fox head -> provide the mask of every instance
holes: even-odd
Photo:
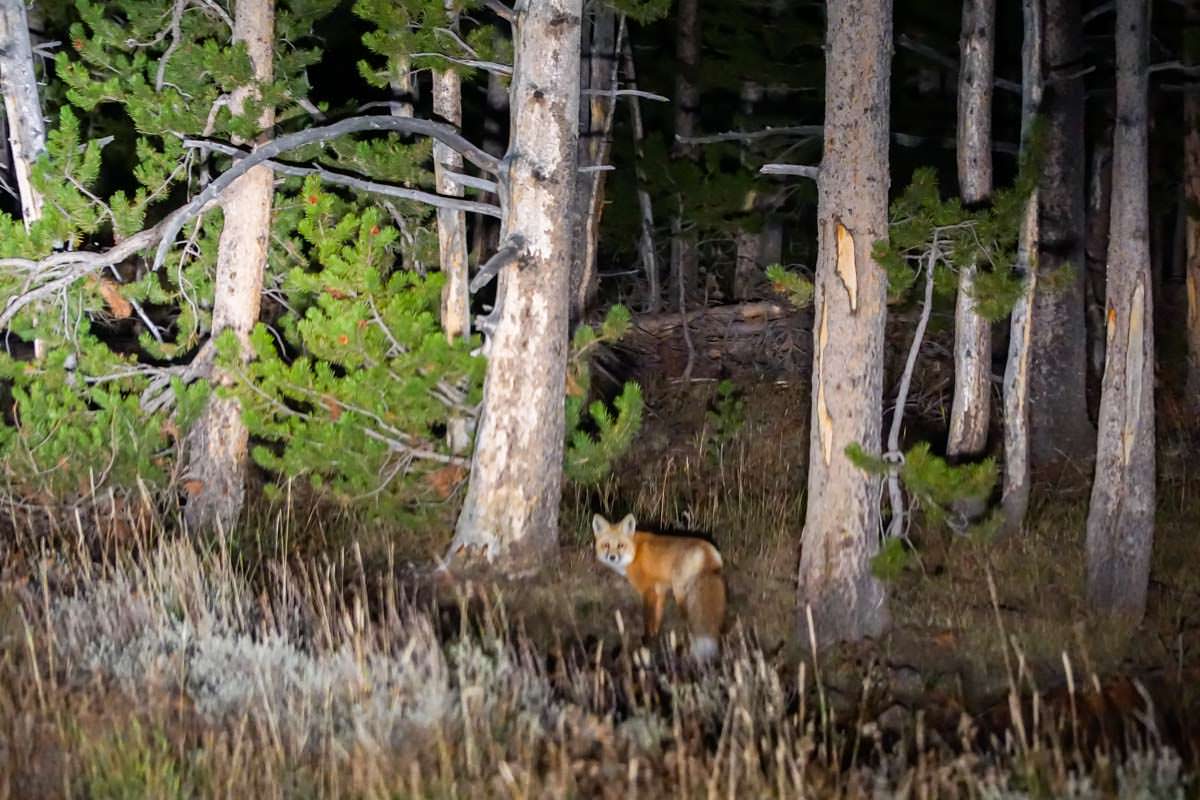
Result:
[[[613,524],[600,514],[596,514],[593,518],[592,524],[595,541],[596,555],[600,562],[624,576],[627,568],[634,558],[635,552],[633,537],[636,527],[636,521],[633,515],[629,514],[618,523]]]

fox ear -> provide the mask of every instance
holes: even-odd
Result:
[[[598,536],[609,527],[609,523],[605,517],[600,514],[594,514],[592,522],[592,526],[593,534]]]
[[[621,533],[626,536],[630,536],[635,532],[636,526],[636,520],[633,514],[628,514],[622,520],[620,524]]]

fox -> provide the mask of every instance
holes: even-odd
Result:
[[[626,578],[642,598],[644,606],[644,635],[649,640],[659,634],[668,591],[672,594],[685,617],[692,635],[690,654],[699,663],[708,662],[716,653],[726,610],[726,590],[721,554],[711,543],[701,538],[663,535],[637,530],[636,518],[631,513],[614,525],[601,515],[595,514],[592,521],[596,555],[600,562]]]

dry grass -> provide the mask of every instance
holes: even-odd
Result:
[[[1046,712],[1037,724],[1026,718],[1022,734],[988,740],[988,731],[964,715],[948,728],[896,710],[872,665],[861,672],[859,693],[839,699],[821,680],[829,663],[767,655],[741,627],[729,636],[719,665],[700,671],[664,649],[651,652],[635,646],[626,630],[597,641],[560,629],[556,642],[537,641],[519,622],[504,590],[457,585],[442,589],[456,600],[444,606],[415,596],[386,573],[371,577],[352,552],[334,561],[268,561],[252,579],[220,542],[207,550],[155,531],[132,548],[97,558],[65,541],[28,541],[7,554],[0,608],[0,796],[46,797],[530,797],[859,796],[899,790],[936,796],[1003,796],[1032,789],[1061,797],[1182,787],[1182,764],[1156,737],[1152,720],[1134,733],[1139,746],[1124,760],[1064,750],[1062,720]],[[1013,688],[1026,688],[1027,676],[1015,675]]]
[[[660,401],[635,462],[595,492],[574,492],[564,505],[564,548],[552,570],[517,585],[441,581],[409,565],[427,560],[441,530],[388,547],[385,527],[317,512],[301,501],[262,511],[237,535],[202,544],[174,538],[171,524],[147,510],[34,525],[14,513],[0,545],[0,797],[98,797],[1183,797],[1197,792],[1189,761],[1196,756],[1200,581],[1194,570],[1195,484],[1169,480],[1154,567],[1150,618],[1135,631],[1088,617],[1081,600],[1082,504],[1042,497],[1027,536],[996,544],[921,532],[919,557],[891,589],[895,631],[879,642],[809,652],[792,585],[803,490],[803,400],[792,387],[776,385],[727,436],[714,436],[711,385],[703,397]],[[702,671],[678,655],[685,643],[671,638],[652,649],[641,648],[639,604],[625,585],[593,563],[584,533],[591,511],[633,511],[656,526],[708,530],[728,557],[734,623],[717,664]]]

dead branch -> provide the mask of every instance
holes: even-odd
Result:
[[[522,237],[512,235],[506,245],[498,250],[479,270],[469,286],[469,291],[474,294],[493,279],[502,268],[518,260],[524,252],[525,243]]]
[[[280,173],[294,176],[317,175],[325,182],[357,189],[361,191],[415,201],[440,208],[448,208],[502,218],[501,209],[495,205],[452,196],[428,192],[371,180],[318,165],[303,165],[271,159],[264,162]],[[249,157],[252,151],[227,144],[203,139],[184,139],[184,147],[210,149],[240,160]],[[495,190],[495,183],[480,181],[488,184]]]
[[[818,180],[820,173],[820,166],[774,163],[770,163],[762,166],[759,170],[760,174],[773,175],[786,175],[803,177]]]
[[[0,259],[0,267],[25,271],[29,275],[24,290],[10,297],[0,313],[0,329],[6,328],[15,315],[31,303],[55,294],[85,275],[117,264],[158,243],[153,268],[160,269],[181,228],[215,200],[239,177],[255,166],[268,162],[282,153],[351,133],[367,131],[389,131],[431,136],[462,154],[464,158],[486,172],[499,176],[503,169],[500,159],[478,148],[451,126],[428,120],[380,115],[346,118],[332,124],[289,134],[265,143],[238,161],[187,203],[150,228],[140,231],[104,252],[78,251],[58,252],[39,260],[24,258]],[[480,213],[493,213],[494,206],[480,203]],[[206,142],[207,147],[228,146],[224,143]]]
[[[823,136],[823,125],[805,125],[803,126],[789,126],[769,127],[755,131],[729,131],[721,133],[699,136],[676,136],[676,141],[686,144],[706,144],[730,141],[750,141],[775,136]]]
[[[698,309],[688,312],[686,316],[687,322],[701,324],[708,326],[720,326],[751,323],[763,323],[788,317],[795,313],[790,307],[774,302],[762,301],[727,305]],[[683,319],[678,311],[637,315],[632,320],[634,325],[643,332],[658,336],[668,333],[682,324]]]

